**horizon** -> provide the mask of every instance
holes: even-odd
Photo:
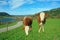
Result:
[[[6,12],[11,15],[32,15],[39,12],[43,11],[52,10],[50,9],[60,8],[60,1],[58,0],[0,0],[0,12]]]

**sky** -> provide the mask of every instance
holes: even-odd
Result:
[[[0,0],[0,12],[6,12],[11,15],[32,15],[39,12],[44,11],[50,10],[56,8],[60,8],[60,0]]]

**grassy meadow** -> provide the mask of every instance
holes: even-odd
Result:
[[[15,25],[18,21],[14,21],[16,22],[7,23],[9,22],[1,24],[0,23],[0,28],[5,28],[3,27],[11,26]]]
[[[45,26],[44,24],[45,28],[45,32],[42,32],[42,30],[39,34],[38,31],[38,25],[37,20],[33,20],[32,29],[32,31],[30,31],[28,36],[26,36],[24,30],[22,30],[23,26],[23,25],[19,27],[6,32],[0,33],[0,40],[60,40],[60,19],[47,19]]]

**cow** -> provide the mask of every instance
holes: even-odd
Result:
[[[46,22],[46,17],[49,15],[47,13],[41,12],[37,14],[36,14],[38,22],[39,27],[38,31],[40,34],[41,29],[44,33],[44,25]]]
[[[26,15],[23,19],[24,29],[27,36],[29,34],[29,30],[32,30],[32,18],[27,16]]]

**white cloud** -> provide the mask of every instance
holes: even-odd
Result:
[[[30,14],[34,14],[39,12],[46,11],[51,9],[53,8],[32,8],[31,11],[32,9],[32,13]]]
[[[32,8],[32,10],[43,11],[50,10],[52,8]]]
[[[56,2],[52,2],[51,5],[53,6],[57,6],[60,5]]]
[[[0,5],[7,5],[7,2],[5,1],[0,1]]]
[[[11,7],[12,10],[25,4],[25,3],[32,4],[33,2],[33,0],[11,0],[9,3]]]
[[[30,0],[26,0],[27,3],[31,4],[35,2],[36,1]]]
[[[41,2],[52,1],[60,1],[60,0],[36,0]]]
[[[25,3],[24,0],[11,0],[10,5],[11,5],[11,9],[14,9],[18,7],[23,5]]]

